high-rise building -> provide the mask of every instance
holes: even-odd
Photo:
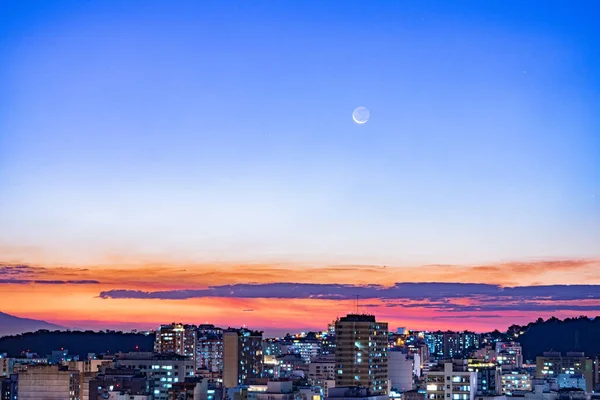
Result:
[[[373,315],[348,314],[337,321],[335,326],[336,334],[336,363],[337,367],[336,380],[336,387],[361,386],[374,395],[387,394],[388,390],[388,324],[383,322],[377,322]]]
[[[223,384],[225,388],[230,388],[235,387],[241,384],[245,384],[254,379],[261,377],[263,360],[262,349],[262,331],[254,331],[243,328],[241,329],[228,329],[223,332]]]
[[[212,324],[200,324],[197,329],[198,333],[198,337],[199,336],[207,335],[222,336],[223,332],[223,329]]]
[[[336,341],[335,336],[335,325],[336,321],[334,321],[328,325],[327,331],[323,331],[322,338],[321,348],[322,354],[334,354],[335,352]]]
[[[197,327],[189,325],[184,325],[180,323],[173,323],[168,325],[161,325],[156,333],[154,348],[154,352],[159,353],[172,353],[183,356],[190,357],[195,360],[196,334]]]
[[[480,347],[481,339],[481,335],[468,331],[462,332],[429,332],[425,334],[425,342],[429,348],[431,355],[438,359],[444,359],[463,358],[468,356],[470,352]]]
[[[200,331],[197,339],[196,350],[196,369],[203,369],[216,374],[222,373],[223,367],[223,339],[222,335],[218,336],[213,334],[208,334],[200,336]]]
[[[212,374],[218,374],[222,373],[223,365],[223,331],[222,329],[211,324],[202,324],[197,327],[196,338],[195,353],[196,368],[208,371]]]

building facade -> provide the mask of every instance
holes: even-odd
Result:
[[[331,380],[335,380],[335,370],[336,364],[335,357],[332,353],[327,355],[323,355],[312,358],[310,364],[308,364],[308,374],[309,380],[311,384],[319,386],[323,386],[325,381]]]
[[[336,348],[335,352],[336,362],[336,387],[365,387],[370,394],[375,395],[387,394],[388,390],[388,323],[377,322],[373,315],[350,314],[341,318],[335,324],[336,336]]]
[[[501,376],[502,382],[503,393],[507,395],[511,395],[514,393],[512,392],[530,391],[532,390],[532,381],[531,377],[527,371],[513,370],[509,372],[503,372]]]
[[[27,370],[19,372],[18,377],[18,400],[79,400],[80,396],[80,392],[79,371],[72,371],[65,367],[57,365],[36,365],[27,367]]]
[[[191,358],[175,354],[135,352],[129,353],[118,353],[116,356],[116,363],[117,367],[131,368],[138,371],[147,377],[150,394],[152,395],[154,400],[168,400],[168,390],[172,387],[173,383],[181,382],[187,377],[194,376],[195,364]]]
[[[223,367],[223,339],[222,335],[207,334],[200,336],[200,331],[199,334],[196,346],[196,369],[204,369],[212,373],[222,373]]]
[[[467,331],[462,332],[429,332],[424,335],[425,342],[429,348],[431,355],[437,359],[442,359],[465,358],[474,350],[479,349],[481,342],[481,335]]]
[[[388,352],[388,379],[391,386],[390,390],[394,390],[395,392],[402,393],[413,389],[413,359],[409,358],[408,355],[400,351],[392,351],[394,350]]]
[[[546,352],[536,358],[536,378],[558,378],[558,375],[564,374],[581,375],[586,379],[586,391],[592,393],[596,381],[594,378],[594,369],[593,360],[586,358],[584,353],[578,352],[568,352],[565,356],[558,352]]]
[[[522,348],[519,342],[497,342],[495,348],[497,357],[497,361],[500,366],[509,368],[515,368],[519,369],[523,367],[523,361]]]
[[[105,368],[89,382],[89,396],[90,400],[104,399],[109,397],[110,393],[117,392],[132,396],[139,395],[149,395],[150,391],[147,378],[140,372],[132,368],[122,368],[118,369],[112,368]]]
[[[477,390],[477,372],[467,370],[464,366],[456,364],[452,362],[445,362],[437,368],[430,369],[426,376],[426,398],[432,400],[474,400]]]
[[[262,331],[254,331],[243,328],[241,329],[227,329],[223,334],[223,384],[225,388],[232,388],[241,384],[245,384],[257,378],[261,378],[262,372],[263,359],[262,350]]]
[[[558,374],[557,381],[559,388],[568,389],[580,389],[585,391],[587,386],[586,379],[582,375],[572,374]]]
[[[154,353],[171,353],[195,359],[197,328],[189,325],[184,325],[180,323],[174,323],[167,325],[161,325],[158,329],[156,333],[154,348]]]
[[[293,352],[300,355],[308,364],[310,362],[311,358],[316,357],[321,351],[321,347],[320,342],[316,339],[299,338],[293,340],[289,351]]]

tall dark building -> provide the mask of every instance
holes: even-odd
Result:
[[[212,373],[221,373],[223,369],[223,330],[213,325],[205,324],[198,326],[197,332],[196,351],[196,369],[204,369]]]
[[[336,337],[336,348],[335,352],[336,366],[336,387],[345,386],[360,386],[366,388],[371,395],[387,394],[388,366],[388,324],[383,322],[377,322],[373,315],[348,314],[337,321],[335,325]]]
[[[225,388],[235,387],[261,377],[263,360],[262,351],[262,331],[254,331],[243,328],[241,329],[228,329],[223,332],[223,384]]]

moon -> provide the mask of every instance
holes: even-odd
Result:
[[[368,121],[370,117],[370,113],[368,109],[366,107],[360,106],[356,108],[355,108],[352,114],[352,117],[355,123],[360,125],[364,124]]]

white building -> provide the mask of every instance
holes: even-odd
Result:
[[[423,363],[421,357],[419,353],[414,353],[413,356],[413,374],[418,377],[420,378],[421,376],[422,369]]]
[[[388,379],[391,383],[391,388],[389,389],[400,393],[413,389],[413,360],[411,359],[405,354],[399,351],[390,351],[388,354]]]
[[[426,376],[426,398],[433,400],[475,400],[475,395],[477,391],[477,372],[472,372],[466,371],[465,365],[461,364],[456,364],[452,362],[445,362],[440,368],[430,369]]]
[[[531,377],[527,372],[514,370],[515,371],[505,372],[501,375],[503,393],[507,395],[511,395],[514,391],[532,391],[532,381]]]
[[[329,354],[324,356],[319,356],[311,358],[310,363],[308,366],[308,377],[312,384],[318,385],[322,385],[324,381],[331,380],[335,380],[335,354]]]

